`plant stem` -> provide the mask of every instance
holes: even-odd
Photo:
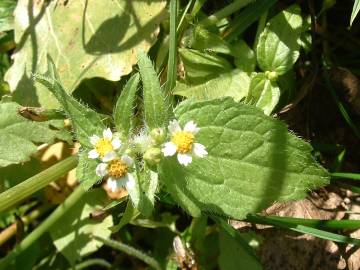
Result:
[[[167,74],[166,93],[169,94],[174,87],[176,82],[177,60],[176,62],[177,52],[177,7],[178,1],[176,0],[171,0],[170,3],[170,29],[169,50],[169,54],[168,63]]]
[[[56,180],[74,168],[77,164],[77,156],[72,156],[63,160],[58,163],[34,176],[29,178],[23,182],[7,190],[0,194],[0,212],[5,211],[13,207],[20,202],[25,199],[32,194],[39,190],[43,188],[51,182]]]
[[[336,173],[331,173],[331,177],[336,178],[345,178],[355,180],[360,180],[360,174],[356,173],[352,173],[338,172],[334,172]]]
[[[201,21],[200,24],[204,26],[208,26],[213,25],[220,21],[222,19],[230,15],[248,4],[254,1],[255,0],[237,0],[230,4],[225,7],[207,18]]]
[[[30,247],[34,243],[45,233],[62,217],[66,214],[68,210],[72,208],[81,198],[85,194],[85,190],[81,187],[78,187],[65,201],[65,202],[58,206],[52,214],[39,226],[26,237],[20,244],[15,247],[11,253],[4,258],[5,259],[0,260],[0,269],[9,269],[9,264],[12,264],[16,261],[14,261],[19,254]]]
[[[107,239],[94,235],[93,234],[93,238],[103,243],[108,246],[123,252],[129,255],[137,258],[148,264],[150,266],[157,270],[159,270],[163,269],[159,263],[152,257],[144,253],[143,252],[123,243],[109,239]]]
[[[73,267],[68,269],[69,270],[78,270],[87,268],[91,266],[98,265],[96,266],[101,266],[105,268],[110,268],[111,266],[111,264],[105,260],[103,259],[89,259],[87,260],[82,262],[78,264]]]
[[[46,204],[34,210],[24,217],[21,218],[22,222],[26,225],[30,224],[31,222],[40,217],[46,213],[54,207],[54,206],[50,204]],[[0,246],[4,244],[7,241],[16,233],[17,229],[17,223],[14,223],[8,227],[2,231],[1,230],[0,237]]]

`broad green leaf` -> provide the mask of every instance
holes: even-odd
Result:
[[[39,122],[32,121],[22,117],[19,113],[20,105],[13,102],[0,102],[0,146],[1,144],[0,153],[0,167],[4,167],[13,164],[21,163],[29,160],[31,155],[37,151],[37,144],[44,143],[51,143],[56,139],[68,139],[68,137],[64,136],[64,130],[60,130],[65,127],[63,120],[54,120]]]
[[[120,77],[129,73],[136,62],[136,49],[142,49],[147,51],[155,41],[159,23],[166,18],[166,0],[149,1],[137,0],[124,0],[112,1],[108,0],[96,1],[45,1],[19,0],[15,12],[15,40],[17,44],[17,52],[13,55],[14,63],[6,75],[6,80],[9,84],[12,91],[20,92],[27,99],[23,102],[31,102],[33,106],[40,105],[50,108],[58,106],[56,101],[41,85],[35,84],[31,79],[32,75],[45,73],[47,66],[46,54],[51,55],[58,68],[60,78],[66,90],[71,93],[79,84],[85,78],[101,77],[113,81],[118,81]]]
[[[145,117],[145,121],[150,130],[159,127],[163,127],[167,118],[166,112],[168,108],[166,107],[164,94],[161,89],[159,80],[153,66],[151,61],[145,53],[139,50],[138,55],[138,64],[140,71],[142,81],[143,89],[144,109]]]
[[[47,73],[43,75],[39,75],[34,78],[43,85],[53,94],[62,106],[64,110],[67,114],[71,120],[77,138],[82,145],[88,148],[92,148],[89,138],[95,134],[101,136],[102,132],[104,128],[101,117],[94,111],[90,109],[83,105],[67,93],[62,86],[58,76],[56,68],[51,58],[49,56],[48,61],[48,68]]]
[[[176,201],[194,216],[199,216],[202,211],[213,214],[228,216],[238,219],[242,219],[249,213],[255,213],[277,201],[294,200],[303,198],[309,190],[329,183],[329,175],[322,167],[317,164],[311,154],[312,149],[309,144],[287,131],[286,125],[282,122],[266,115],[255,107],[234,102],[231,98],[223,98],[214,100],[199,102],[188,100],[182,103],[175,111],[175,115],[182,125],[192,120],[196,122],[200,130],[196,137],[196,141],[204,145],[208,152],[208,156],[201,158],[194,157],[192,163],[186,167],[179,165],[175,157],[163,159],[160,168],[160,178]]]
[[[273,110],[278,103],[280,98],[280,90],[275,81],[270,81],[264,73],[259,73],[252,76],[250,84],[249,92],[245,102],[250,103],[263,110],[265,114],[270,115]]]
[[[232,237],[226,232],[224,230],[220,230],[219,240],[220,244],[220,254],[218,259],[220,268],[222,270],[245,270],[252,269],[250,270],[262,269],[261,263],[248,253],[248,251],[244,247],[247,243],[243,240],[245,243],[240,244],[237,240]]]
[[[203,51],[219,53],[231,55],[236,55],[236,51],[234,50],[233,46],[228,43],[224,40],[218,35],[211,32],[199,25],[200,26],[196,26],[193,30],[193,36],[188,45],[192,48],[201,51]]]
[[[113,219],[111,215],[107,216],[102,220],[91,218],[91,213],[100,209],[108,201],[105,191],[102,189],[94,189],[85,194],[77,204],[72,207],[62,219],[51,227],[50,227],[49,231],[57,250],[61,252],[72,265],[79,259],[92,253],[98,250],[103,244],[91,237],[94,235],[101,237],[108,238],[111,233],[109,227],[113,226]]]
[[[354,3],[351,15],[350,23],[350,27],[353,23],[353,22],[358,14],[360,10],[360,0],[355,0]]]
[[[158,186],[158,175],[154,172],[148,169],[146,169],[138,175],[140,175],[141,192],[142,190],[140,202],[138,206],[138,208],[143,215],[147,217],[150,216],[154,208],[155,198],[155,194],[157,190]]]
[[[290,70],[299,57],[299,52],[300,46],[298,41],[302,31],[302,23],[301,10],[298,5],[293,5],[281,12],[271,19],[263,31],[260,35],[258,44],[256,49],[257,59],[260,68],[264,71],[275,71],[280,75],[285,73]]]
[[[174,94],[196,99],[197,100],[203,100],[229,96],[234,98],[234,100],[239,101],[248,95],[249,88],[250,82],[250,76],[245,72],[238,70],[234,70],[231,72],[223,74],[216,78],[207,81],[201,84],[197,85],[188,85],[184,83],[178,82],[174,90]]]
[[[87,151],[83,149],[79,151],[78,157],[79,159],[78,164],[76,170],[76,177],[77,179],[85,190],[89,190],[92,186],[101,180],[101,176],[100,178],[96,173],[96,168],[98,164],[98,161],[94,159],[89,159],[88,156],[88,151]]]
[[[14,26],[13,25],[14,18],[13,17],[13,12],[15,8],[16,4],[16,1],[14,0],[2,0],[0,3],[0,32],[4,32],[7,31],[12,30]]]
[[[233,68],[229,62],[223,58],[218,56],[200,52],[196,50],[181,48],[179,50],[179,54],[184,66],[186,76],[186,80],[191,83],[196,84],[202,83],[217,76],[222,73],[230,72]]]
[[[248,72],[252,72],[255,70],[256,62],[255,54],[253,50],[242,40],[239,40],[235,46],[237,51],[235,60],[235,64],[237,68],[243,71]]]
[[[138,73],[134,74],[126,84],[122,91],[120,96],[117,101],[114,111],[114,120],[116,127],[118,131],[122,131],[125,135],[129,134],[131,129],[133,126],[133,114],[134,104],[136,96],[136,92],[140,81],[140,77]]]

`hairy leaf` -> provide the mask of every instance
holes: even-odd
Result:
[[[255,54],[253,50],[242,40],[241,40],[239,41],[238,41],[235,47],[237,51],[235,60],[235,64],[237,68],[243,71],[248,72],[252,72],[255,70],[256,62]]]
[[[249,213],[255,213],[268,206],[275,201],[293,200],[303,198],[310,189],[325,185],[329,182],[328,173],[316,163],[311,154],[312,149],[310,145],[287,131],[286,125],[282,122],[265,115],[258,109],[249,105],[239,104],[228,98],[199,102],[185,101],[176,110],[175,115],[182,125],[191,120],[195,121],[201,129],[196,136],[196,141],[205,145],[209,154],[204,158],[194,157],[192,163],[186,167],[179,165],[175,157],[163,159],[160,167],[161,179],[178,203],[195,216],[199,216],[201,211],[241,219]]]
[[[88,158],[88,151],[84,150],[80,150],[79,154],[78,155],[79,160],[78,163],[76,170],[76,176],[77,180],[81,183],[82,187],[86,190],[88,190],[102,178],[97,175],[96,174],[96,168],[98,164],[98,161],[91,159]]]
[[[2,0],[0,3],[0,32],[4,32],[7,31],[12,30],[14,26],[13,25],[14,18],[13,17],[13,12],[15,8],[16,4],[16,1],[12,0]]]
[[[31,155],[37,151],[36,143],[52,143],[56,138],[63,139],[68,139],[68,136],[60,129],[64,127],[64,122],[61,120],[52,120],[41,122],[37,122],[26,119],[19,114],[20,105],[14,102],[0,102],[0,146],[1,144],[0,153],[0,167],[4,167],[13,164],[21,163],[29,160]]]
[[[122,91],[120,96],[117,101],[114,111],[114,120],[116,127],[118,131],[122,131],[125,135],[129,134],[131,129],[133,126],[133,114],[134,100],[135,102],[137,88],[140,80],[140,76],[137,72],[136,74],[132,76],[126,84]]]
[[[92,237],[92,235],[108,238],[111,233],[109,227],[113,226],[113,220],[111,215],[109,215],[102,220],[92,219],[90,214],[101,208],[102,205],[106,204],[107,198],[105,191],[102,189],[95,189],[90,191],[75,205],[63,217],[60,222],[55,223],[49,230],[51,236],[58,251],[60,251],[72,265],[80,258],[88,255],[98,250],[103,244]]]
[[[300,7],[297,5],[293,5],[281,12],[270,20],[264,30],[260,35],[258,44],[256,50],[258,64],[263,71],[276,71],[279,75],[285,73],[290,70],[299,57],[299,52],[300,46],[298,41],[302,31],[302,20]]]
[[[34,106],[40,105],[50,108],[58,106],[55,99],[40,85],[34,84],[31,78],[33,74],[42,74],[46,71],[47,63],[46,54],[51,55],[58,68],[60,77],[66,90],[72,92],[84,78],[100,77],[117,82],[120,77],[129,73],[136,62],[136,49],[148,50],[155,41],[159,23],[166,18],[166,0],[148,1],[139,0],[95,1],[45,1],[19,0],[15,12],[15,40],[17,44],[17,52],[13,55],[14,63],[6,75],[6,80],[9,84],[12,91],[22,98],[23,105]]]
[[[62,106],[64,110],[68,115],[72,122],[73,127],[75,130],[77,138],[82,145],[88,148],[92,148],[89,138],[94,134],[101,135],[104,128],[100,115],[94,111],[86,107],[80,103],[66,92],[62,86],[58,76],[56,68],[51,58],[49,56],[48,61],[48,69],[46,74],[36,76],[36,80],[46,87],[56,98]]]
[[[165,102],[165,97],[161,89],[159,80],[153,66],[151,61],[148,57],[144,52],[140,51],[138,54],[138,64],[140,71],[143,87],[144,106],[145,116],[145,120],[148,127],[152,129],[163,126],[167,117],[166,112],[167,108]]]
[[[197,100],[203,100],[229,96],[234,98],[234,100],[238,101],[247,96],[249,90],[250,80],[250,76],[245,72],[238,70],[234,70],[231,72],[223,74],[216,78],[207,81],[201,84],[197,85],[187,85],[178,81],[174,90],[174,94],[196,99]]]

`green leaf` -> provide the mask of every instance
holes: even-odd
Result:
[[[200,52],[196,50],[181,48],[179,50],[179,54],[184,65],[186,76],[186,80],[191,83],[197,84],[205,82],[208,80],[218,76],[219,74],[229,72],[233,69],[231,65],[228,61],[223,58],[218,56]]]
[[[208,152],[208,156],[201,158],[194,157],[193,161],[188,167],[180,166],[175,157],[163,159],[160,168],[160,178],[165,184],[168,190],[177,202],[194,216],[199,216],[202,211],[214,214],[228,216],[238,219],[242,219],[249,213],[255,213],[277,201],[293,200],[303,198],[309,190],[329,183],[329,175],[322,167],[317,164],[311,154],[312,149],[310,145],[287,131],[286,125],[282,122],[265,115],[258,109],[248,105],[239,104],[228,98],[199,102],[185,101],[175,110],[175,115],[182,125],[191,120],[195,121],[200,129],[196,137],[196,141],[204,145]]]
[[[255,54],[253,50],[242,40],[241,40],[237,42],[236,47],[237,52],[235,60],[235,64],[237,68],[243,71],[248,72],[252,72],[255,70],[256,62]]]
[[[219,35],[212,33],[206,29],[199,25],[194,28],[192,40],[190,40],[190,47],[197,50],[202,51],[212,52],[226,54],[235,56],[236,55],[236,51],[234,50],[233,46],[228,43],[219,36]]]
[[[131,128],[133,128],[133,110],[135,103],[136,93],[140,79],[139,73],[135,73],[129,80],[126,84],[122,91],[120,96],[117,101],[114,111],[114,119],[115,125],[118,131],[122,131],[125,135],[129,135]]]
[[[0,167],[4,167],[13,164],[21,163],[30,160],[30,156],[36,152],[37,152],[37,148],[36,144],[43,143],[51,143],[56,139],[66,139],[63,128],[64,128],[64,123],[61,119],[60,121],[54,120],[39,122],[32,121],[22,117],[19,113],[20,105],[13,102],[0,102],[0,145],[3,145],[0,149]]]
[[[351,27],[353,23],[353,22],[358,14],[360,10],[360,0],[355,0],[354,3],[351,15],[350,24]]]
[[[80,103],[66,92],[63,88],[59,80],[59,77],[57,73],[56,68],[51,58],[49,56],[48,61],[48,70],[46,74],[36,76],[35,79],[50,90],[50,91],[57,99],[62,106],[64,110],[68,115],[72,122],[72,125],[76,133],[76,137],[82,145],[88,148],[92,148],[89,138],[94,134],[101,135],[104,128],[101,117],[94,111],[86,107]]]
[[[62,219],[51,227],[49,231],[51,236],[58,251],[60,251],[72,265],[79,259],[92,253],[98,250],[103,244],[92,237],[94,235],[101,237],[108,238],[112,232],[107,228],[113,226],[113,220],[111,215],[109,215],[102,220],[92,219],[90,215],[93,212],[99,209],[102,205],[106,204],[107,198],[105,191],[102,189],[94,189],[85,194],[67,213]]]
[[[260,35],[258,44],[256,50],[258,64],[263,71],[275,71],[280,75],[285,73],[290,70],[299,57],[299,52],[300,46],[298,41],[303,30],[302,25],[301,8],[297,5],[293,5],[281,12],[270,20],[264,30]]]
[[[223,229],[220,232],[219,240],[220,246],[220,254],[218,259],[220,268],[222,270],[238,270],[245,269],[243,270],[252,269],[250,270],[263,269],[258,259],[253,255],[249,253],[248,249],[252,249],[249,245],[247,250],[244,246],[248,245],[243,238],[242,240],[240,233],[236,240]],[[238,241],[240,237],[241,242]]]
[[[153,66],[151,61],[144,52],[140,51],[138,53],[138,64],[140,71],[143,87],[144,108],[145,114],[145,121],[149,128],[152,129],[165,126],[166,117],[166,110],[165,97],[161,89],[159,80]]]
[[[59,3],[55,1],[45,1],[19,0],[15,12],[15,41],[17,45],[17,51],[13,55],[14,63],[6,75],[6,80],[9,84],[11,91],[22,93],[26,98],[24,102],[30,102],[32,106],[40,106],[50,108],[58,107],[56,100],[40,85],[36,84],[31,80],[32,74],[42,74],[46,71],[47,65],[46,54],[51,55],[54,60],[59,71],[59,75],[65,89],[71,93],[80,83],[84,79],[99,77],[114,81],[118,81],[120,77],[128,74],[132,71],[132,67],[136,62],[136,49],[148,50],[156,40],[159,25],[166,17],[166,0],[149,1],[135,0],[101,1],[67,1]]]
[[[88,151],[87,151],[83,149],[79,151],[78,157],[79,159],[78,164],[76,170],[76,177],[77,179],[85,190],[89,190],[92,186],[101,180],[101,176],[100,178],[96,173],[96,168],[98,164],[98,161],[94,159],[89,159],[88,156]]]
[[[150,216],[154,208],[155,198],[155,194],[157,190],[158,186],[158,175],[154,172],[148,169],[146,169],[140,174],[140,178],[141,190],[142,190],[140,202],[138,206],[138,208],[142,214],[146,217]]]
[[[2,0],[0,3],[0,32],[3,32],[11,30],[14,28],[13,23],[14,19],[13,16],[13,12],[15,8],[16,4],[16,1],[12,0]]]
[[[187,85],[178,81],[174,90],[174,94],[196,99],[197,100],[203,100],[216,98],[228,96],[234,98],[234,100],[239,101],[248,95],[249,88],[250,82],[250,76],[245,72],[238,70],[234,70],[231,72],[223,74],[216,78],[207,81],[201,84],[197,85]]]
[[[278,103],[280,98],[280,90],[275,81],[270,81],[264,73],[259,73],[252,76],[249,89],[249,93],[246,99],[246,102],[253,104],[257,107],[263,110],[265,114],[270,115],[273,110]]]

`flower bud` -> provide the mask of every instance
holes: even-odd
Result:
[[[276,81],[278,77],[278,76],[277,72],[273,71],[266,71],[265,74],[268,80],[269,79],[271,81]]]
[[[152,166],[157,164],[161,161],[162,153],[161,155],[161,150],[158,148],[151,148],[147,149],[143,156],[143,158],[148,164]]]
[[[154,144],[158,145],[163,143],[166,139],[166,133],[163,128],[155,128],[150,132],[150,136],[154,143]]]

